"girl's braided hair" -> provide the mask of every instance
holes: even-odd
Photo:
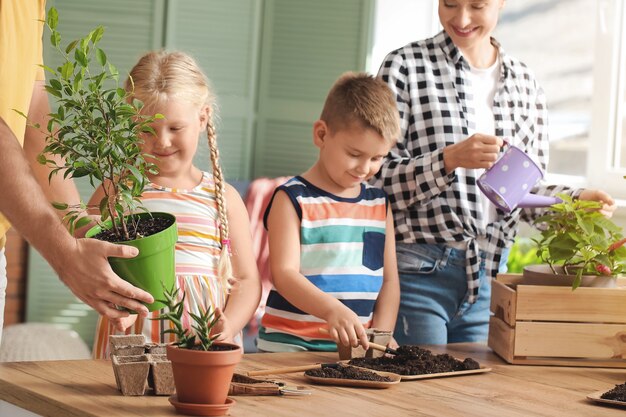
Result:
[[[220,162],[213,117],[216,101],[208,80],[195,60],[190,56],[182,52],[153,51],[144,55],[133,68],[125,85],[127,91],[131,91],[132,97],[142,100],[147,108],[164,103],[169,99],[182,100],[196,104],[200,110],[204,105],[209,107],[209,118],[207,124],[207,133],[210,156],[215,182],[215,189],[218,212],[221,252],[218,264],[218,276],[225,289],[230,289],[233,281],[229,234],[229,229],[225,196],[225,182]]]

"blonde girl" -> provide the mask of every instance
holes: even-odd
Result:
[[[186,314],[182,323],[191,328],[189,312],[198,313],[200,309],[215,308],[220,318],[216,331],[221,333],[219,340],[241,343],[241,331],[256,310],[261,297],[261,285],[252,248],[248,216],[243,202],[237,191],[225,182],[220,164],[214,123],[215,99],[207,79],[193,58],[181,52],[150,52],[142,57],[131,71],[125,88],[144,103],[144,113],[149,114],[159,113],[165,116],[152,124],[155,134],[145,136],[142,150],[158,166],[158,174],[148,176],[151,182],[142,196],[143,204],[151,211],[167,212],[176,215],[179,236],[176,246],[176,281],[181,296],[185,293]],[[108,339],[110,334],[144,334],[147,341],[161,343],[173,341],[173,335],[162,335],[166,322],[153,320],[160,312],[156,311],[137,321],[137,315],[115,320],[100,317],[94,344],[94,358],[108,358]],[[198,147],[198,138],[205,131],[207,136],[213,173],[203,172],[192,163]],[[90,204],[100,201],[104,194],[102,187],[92,197]]]

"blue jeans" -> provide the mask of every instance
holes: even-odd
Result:
[[[480,283],[477,302],[469,304],[467,300],[467,276],[465,268],[465,251],[435,244],[409,244],[397,243],[397,255],[401,292],[401,301],[394,336],[399,345],[442,344],[460,342],[481,342],[487,340],[490,311],[491,281],[486,275],[484,261],[486,253],[480,252],[481,263],[479,275]],[[504,249],[500,263],[500,272],[505,272],[509,249]]]

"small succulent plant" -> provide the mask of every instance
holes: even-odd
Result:
[[[162,331],[165,333],[175,334],[177,341],[173,344],[181,348],[188,349],[202,350],[206,351],[210,350],[213,343],[219,336],[219,334],[211,335],[212,330],[220,318],[216,317],[214,309],[209,308],[199,315],[189,312],[194,322],[192,326],[193,332],[183,326],[182,320],[184,312],[184,308],[185,292],[178,301],[179,288],[169,290],[164,287],[164,292],[165,300],[157,300],[166,305],[165,311],[152,320],[168,321],[172,323],[173,327]]]

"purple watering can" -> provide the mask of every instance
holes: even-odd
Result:
[[[494,165],[483,173],[477,181],[478,186],[494,205],[507,213],[519,207],[523,208],[546,207],[563,201],[559,198],[532,194],[530,190],[543,178],[543,171],[522,149],[510,144],[508,148],[504,153],[494,164]]]

